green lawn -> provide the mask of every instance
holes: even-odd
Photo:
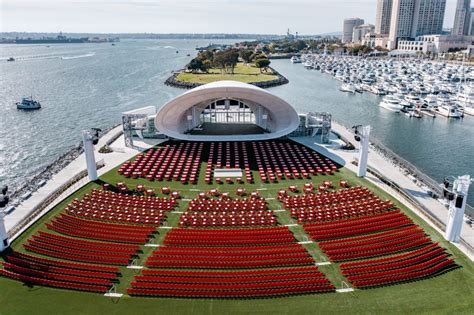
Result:
[[[234,74],[230,74],[224,73],[219,69],[213,68],[209,70],[209,73],[205,74],[188,73],[182,72],[177,76],[177,80],[185,82],[188,82],[204,84],[217,81],[224,80],[232,80],[249,83],[268,81],[275,80],[279,78],[270,71],[261,73],[259,69],[252,65],[246,65],[242,63],[238,63],[234,71]]]
[[[186,299],[164,298],[146,298],[125,296],[117,302],[98,294],[79,292],[35,286],[30,288],[21,283],[0,277],[0,314],[133,314],[137,313],[184,314],[226,314],[231,313],[274,314],[326,314],[337,313],[360,314],[364,313],[381,314],[397,313],[426,314],[472,314],[474,303],[472,297],[474,278],[474,270],[472,262],[427,224],[386,193],[343,167],[334,175],[312,177],[311,181],[316,184],[329,179],[335,183],[340,179],[346,179],[353,185],[362,185],[367,186],[383,199],[390,199],[427,232],[433,240],[438,242],[452,254],[460,268],[433,278],[402,284],[366,290],[356,290],[352,293],[327,293],[265,299],[239,300]],[[158,191],[161,186],[166,185],[179,190],[185,200],[196,197],[197,192],[189,189],[198,189],[206,191],[219,185],[208,185],[201,178],[197,185],[183,185],[178,182],[151,182],[141,179],[126,179],[113,170],[103,176],[101,180],[115,184],[120,181],[126,182],[131,188],[140,182]],[[275,197],[278,190],[293,184],[301,186],[310,180],[284,180],[274,184],[264,184],[259,181],[259,176],[255,173],[256,183],[240,185],[232,184],[221,184],[218,189],[234,194],[236,187],[244,187],[249,191],[259,188],[267,188],[259,192],[264,198]],[[22,251],[22,244],[32,235],[45,228],[44,224],[57,214],[74,198],[78,198],[98,185],[91,183],[65,200],[30,228],[11,245],[15,250]],[[321,270],[337,288],[341,288],[341,282],[345,280],[340,271],[337,262],[327,266],[319,266]],[[123,275],[116,291],[124,293],[136,272],[125,268],[120,268]],[[305,246],[318,262],[325,258],[323,254],[316,244],[310,244]],[[276,212],[280,224],[295,223],[287,212]],[[301,226],[291,227],[297,239],[303,240],[306,236]],[[167,222],[169,226],[176,226],[180,214],[168,214]],[[146,260],[152,249],[143,246],[140,262]],[[269,209],[282,209],[281,204],[276,200],[269,200]],[[179,210],[186,210],[187,202],[179,201]],[[157,242],[161,240],[166,230],[161,229]],[[202,163],[201,175],[207,164]]]

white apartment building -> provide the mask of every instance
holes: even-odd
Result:
[[[364,20],[359,18],[347,18],[349,19],[344,19],[343,26],[342,44],[343,43],[350,43],[352,40],[354,27],[364,24]]]
[[[417,37],[415,40],[399,40],[398,45],[397,51],[401,52],[412,53],[428,53],[439,54],[449,52],[450,49],[467,49],[469,46],[474,44],[474,37],[462,35],[458,36],[448,35],[426,35]]]

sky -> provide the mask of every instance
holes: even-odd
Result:
[[[301,34],[320,34],[341,31],[344,17],[361,17],[368,23],[375,23],[376,0],[0,0],[0,31],[5,32],[17,31],[34,32],[57,32],[124,33],[217,33],[284,34],[289,27],[292,32],[297,31]],[[444,28],[451,28],[453,23],[456,0],[447,0]]]

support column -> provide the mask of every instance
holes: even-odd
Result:
[[[448,222],[446,228],[445,237],[447,241],[454,242],[459,242],[463,223],[463,220],[468,192],[471,181],[470,175],[459,176],[454,182],[452,192],[454,196],[453,200],[450,201],[449,208]]]
[[[370,132],[370,125],[366,125],[368,126],[363,126],[357,129],[357,134],[360,138],[359,154],[358,169],[358,174],[356,174],[360,177],[364,177],[366,174],[368,155],[369,140]]]
[[[0,252],[2,252],[9,247],[10,244],[9,243],[8,235],[6,230],[4,218],[5,215],[2,209],[0,209]]]
[[[96,180],[98,178],[94,152],[94,141],[96,136],[91,133],[90,131],[86,130],[82,131],[83,138],[84,150],[86,161],[89,179],[92,181]]]

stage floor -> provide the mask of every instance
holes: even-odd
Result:
[[[245,124],[223,123],[203,123],[199,129],[197,128],[187,133],[193,135],[241,135],[262,134],[266,133],[264,129],[254,124]]]

